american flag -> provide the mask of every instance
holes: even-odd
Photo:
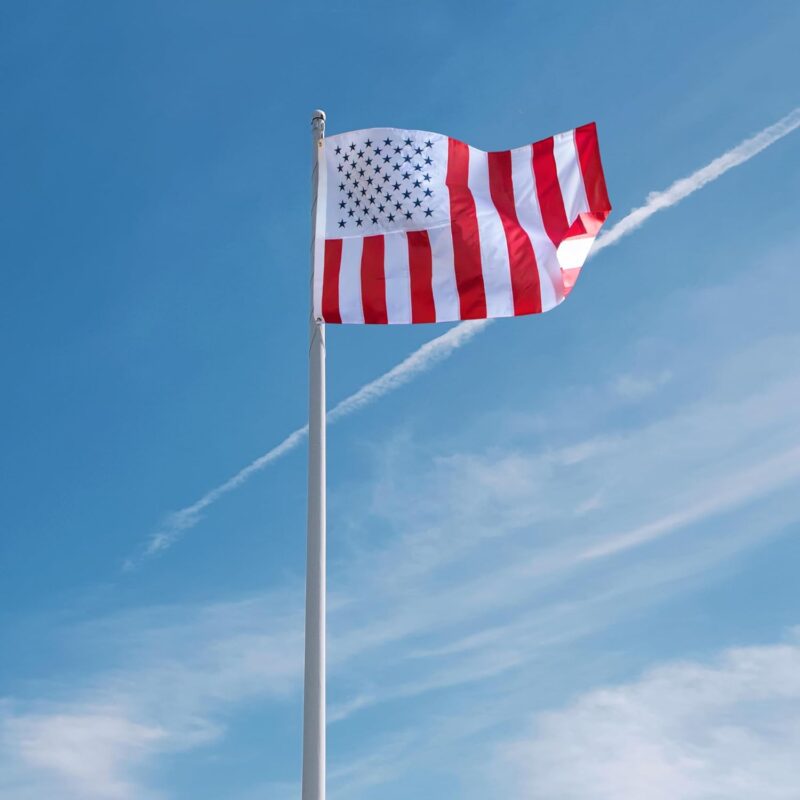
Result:
[[[610,211],[594,122],[518,149],[488,153],[437,133],[389,128],[370,129],[335,135],[322,140],[319,155],[319,182],[315,238],[314,317],[329,323],[423,323],[542,313],[560,303],[569,293],[599,229]]]

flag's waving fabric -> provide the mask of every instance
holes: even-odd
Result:
[[[418,323],[532,314],[552,309],[570,292],[595,237],[611,208],[606,189],[594,123],[513,150],[487,153],[440,134],[387,128],[363,130],[327,137],[319,151],[319,189],[316,224],[314,284],[314,316],[329,323]]]

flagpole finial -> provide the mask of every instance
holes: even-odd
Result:
[[[324,111],[320,109],[316,109],[312,114],[312,125],[318,124],[320,121],[323,125],[326,119],[326,115]]]

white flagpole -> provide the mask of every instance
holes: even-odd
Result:
[[[316,228],[316,211],[319,180],[320,150],[324,139],[325,113],[317,109],[312,116],[312,259],[312,306],[310,318],[308,493],[304,690],[303,747],[302,800],[325,800],[326,754],[326,468],[325,323],[315,320],[313,306],[313,268]]]

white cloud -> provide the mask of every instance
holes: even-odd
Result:
[[[701,497],[658,519],[650,521],[629,531],[614,535],[590,547],[580,555],[581,559],[595,559],[617,554],[625,550],[643,545],[709,517],[745,504],[788,483],[796,482],[800,476],[800,446],[793,446],[736,473],[725,475],[721,481],[713,479],[703,486]]]
[[[59,797],[98,798],[105,800],[124,800],[141,797],[141,788],[128,777],[132,771],[153,754],[167,734],[158,727],[133,722],[117,709],[87,709],[80,712],[14,715],[1,720],[4,751],[15,759],[17,769],[26,768],[32,772],[42,771],[51,778],[53,786],[60,786]]]
[[[504,684],[542,657],[655,602],[731,556],[773,534],[800,513],[796,496],[782,491],[795,466],[785,453],[800,445],[799,337],[757,339],[747,351],[696,353],[694,357],[715,363],[704,392],[692,402],[666,403],[636,425],[603,426],[605,435],[579,436],[574,430],[575,414],[550,415],[564,424],[521,439],[517,431],[487,448],[428,442],[422,450],[413,441],[380,447],[381,465],[352,498],[353,551],[330,567],[329,653],[331,716],[339,724],[382,703],[441,697],[460,686],[471,685],[466,714],[479,688]],[[0,710],[4,728],[0,765],[15,764],[14,788],[0,787],[0,797],[15,800],[52,794],[47,776],[58,776],[58,785],[93,784],[98,798],[151,797],[147,770],[157,759],[220,737],[235,709],[256,701],[297,702],[302,660],[302,588],[299,578],[280,592],[201,607],[156,608],[115,616],[72,633],[73,646],[107,653],[113,666],[35,702]],[[724,537],[695,526],[677,547],[653,553],[650,548],[733,507],[773,496],[755,525],[745,512],[726,523]],[[409,760],[433,734],[423,725],[410,732]],[[390,780],[384,760],[358,786]],[[690,361],[682,354],[669,387],[678,390]],[[519,699],[494,710],[495,722],[519,713]],[[620,537],[656,524],[658,535],[620,541]],[[604,558],[585,559],[589,548],[605,548]],[[588,418],[585,430],[597,431],[599,421]],[[564,397],[556,397],[553,408],[563,409]],[[92,795],[75,789],[75,799]],[[759,481],[745,481],[753,469]],[[67,770],[73,755],[79,768]]]
[[[516,693],[476,714],[477,696],[511,686],[539,660],[565,652],[574,642],[686,588],[737,553],[763,542],[800,517],[800,500],[787,484],[800,460],[791,457],[800,444],[800,333],[780,333],[774,305],[765,306],[766,324],[750,312],[747,348],[726,336],[683,350],[664,366],[672,376],[656,406],[631,416],[628,400],[608,391],[608,376],[591,386],[566,386],[537,410],[550,424],[524,432],[493,424],[491,445],[476,446],[471,419],[464,419],[465,439],[381,442],[375,450],[380,463],[348,497],[352,549],[330,565],[329,666],[332,718],[340,725],[382,704],[408,705],[422,695],[434,718],[448,697],[459,697],[454,737],[478,724],[488,727],[517,720],[532,695]],[[49,796],[75,800],[92,796],[79,785],[93,785],[97,798],[152,798],[150,769],[171,755],[220,738],[238,708],[267,700],[272,710],[299,701],[302,652],[302,585],[299,575],[279,590],[233,602],[197,606],[153,608],[115,615],[70,633],[71,649],[105,654],[109,666],[38,692],[36,699],[0,705],[0,799],[31,800]],[[756,265],[688,310],[683,296],[664,302],[663,315],[650,324],[653,336],[671,337],[677,324],[688,341],[698,342],[711,323],[723,333],[741,322],[741,304],[758,309],[755,285],[768,294],[775,283]],[[403,768],[382,758],[363,760],[374,771],[352,783],[354,794],[415,768],[443,740],[444,732],[429,725],[427,714],[406,732]],[[607,374],[639,375],[640,354],[632,344],[630,352],[617,352]],[[361,745],[341,757],[350,763],[364,755]],[[351,782],[343,769],[340,790]],[[593,549],[605,557],[584,558]],[[373,742],[379,757],[383,740]]]
[[[786,643],[729,650],[710,663],[681,662],[662,665],[630,684],[589,691],[565,708],[538,716],[532,736],[505,745],[500,752],[502,768],[512,767],[516,781],[509,794],[532,800],[618,800],[623,797],[655,800],[793,800],[797,797],[800,778],[800,644],[796,636]]]
[[[602,381],[595,388],[568,386],[535,413],[549,421],[546,429],[516,425],[506,434],[494,415],[489,446],[435,441],[416,442],[408,433],[377,448],[372,480],[340,501],[348,507],[350,550],[330,584],[355,587],[346,605],[347,625],[331,620],[332,665],[348,664],[349,689],[332,691],[338,718],[359,713],[378,703],[427,692],[439,671],[450,675],[451,687],[481,679],[483,653],[490,651],[509,664],[529,664],[541,655],[686,587],[744,549],[763,543],[800,517],[800,500],[791,490],[800,469],[800,335],[780,332],[774,305],[764,304],[764,319],[751,310],[747,344],[728,336],[704,337],[710,327],[722,334],[739,325],[742,305],[761,308],[752,286],[786,283],[795,250],[765,256],[785,264],[784,274],[765,280],[765,268],[756,265],[722,285],[694,295],[689,309],[681,292],[664,304],[649,333],[676,345],[654,374],[670,374],[658,403],[631,418],[628,402]],[[635,376],[642,355],[634,344],[608,371]]]
[[[63,800],[141,800],[158,796],[150,787],[146,772],[155,759],[215,741],[224,733],[225,715],[247,701],[283,700],[297,691],[302,673],[302,608],[299,590],[268,594],[236,602],[184,607],[160,607],[111,616],[70,631],[73,647],[91,652],[103,651],[113,664],[104,670],[92,671],[69,687],[53,685],[55,698],[44,696],[29,702],[0,703],[0,799],[15,800],[55,796]]]

